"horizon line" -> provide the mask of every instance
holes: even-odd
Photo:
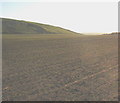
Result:
[[[97,35],[105,34],[109,34],[114,33],[119,31],[107,32],[78,32],[71,30],[70,29],[59,26],[45,23],[38,22],[36,21],[27,20],[14,18],[9,17],[11,18],[7,17],[0,17],[2,19],[8,19],[21,21],[28,22],[39,23],[40,24],[52,26],[57,27],[71,31],[75,33],[81,34],[85,34],[86,36],[86,34],[91,35],[95,35],[99,34]]]

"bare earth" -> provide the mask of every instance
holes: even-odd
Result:
[[[26,101],[24,100],[31,101],[117,101],[118,99],[118,48],[117,39],[118,39],[116,35],[105,35],[95,36],[73,35],[54,35],[3,35],[3,45],[2,43],[3,49],[3,68],[2,72],[3,88],[3,100],[16,101]]]

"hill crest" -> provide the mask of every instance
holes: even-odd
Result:
[[[46,24],[45,24],[34,22],[19,20],[5,18],[1,18],[2,20],[2,34],[73,34],[77,32],[74,32],[70,30],[69,30],[59,27]]]

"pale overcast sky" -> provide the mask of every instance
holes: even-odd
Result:
[[[1,2],[2,4],[2,15],[0,12],[0,16],[6,18],[11,18],[21,20],[32,21],[47,24],[58,26],[68,29],[73,31],[82,33],[85,32],[106,32],[104,33],[114,32],[118,30],[118,11],[117,2]]]

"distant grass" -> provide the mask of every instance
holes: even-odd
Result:
[[[17,34],[6,34],[2,36],[4,37],[2,38],[9,39],[20,39],[27,40],[25,39],[30,40],[40,40],[44,39],[42,40],[47,39],[54,39],[67,38],[76,38],[80,36],[84,36],[85,35],[73,34],[56,34],[58,35],[54,34],[49,35],[47,34],[43,35],[35,34],[30,34],[29,36],[26,34],[21,35]]]
[[[75,32],[65,29],[63,29],[63,28],[50,25],[38,23],[33,22],[25,21],[10,19],[2,18],[2,33],[5,34],[71,34],[75,33]]]
[[[53,26],[45,24],[36,23],[32,22],[27,22],[29,23],[37,25],[43,28],[47,31],[49,32],[50,30],[51,32],[57,34],[55,33],[59,34],[58,33],[64,34],[62,33],[66,34],[70,34],[68,33],[72,34],[70,33],[76,33],[74,32],[66,29],[60,28],[62,27]]]

